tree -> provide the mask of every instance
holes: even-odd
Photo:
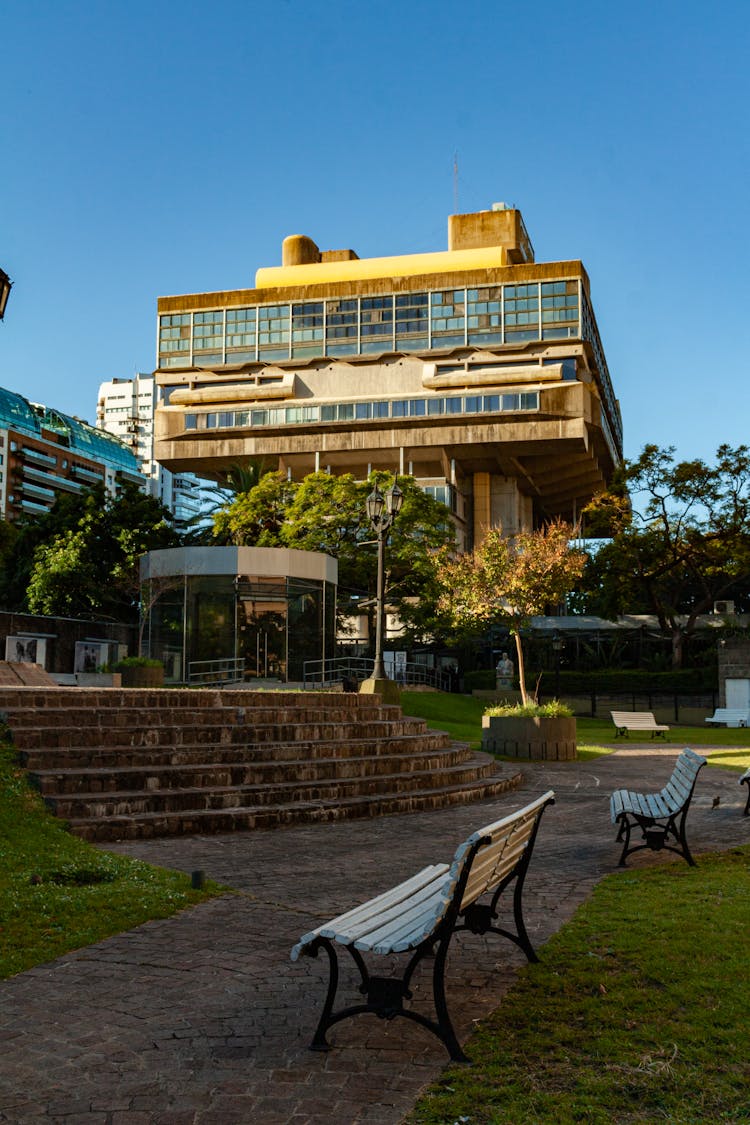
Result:
[[[624,465],[619,482],[628,489],[630,503],[624,504],[622,488],[602,494],[584,513],[588,528],[607,533],[612,539],[589,557],[582,586],[586,611],[612,618],[626,612],[654,614],[664,635],[671,639],[673,667],[682,666],[685,639],[695,632],[699,616],[712,611],[715,601],[731,598],[750,605],[750,450],[744,445],[734,448],[724,444],[718,450],[713,467],[700,460],[675,462],[673,447],[645,446],[639,458]]]
[[[180,540],[172,528],[170,513],[156,500],[144,494],[136,485],[127,483],[115,499],[108,497],[100,485],[76,498],[76,508],[64,503],[59,511],[50,513],[50,534],[34,546],[25,601],[30,612],[88,618],[99,617],[129,623],[137,621],[140,591],[139,559],[146,551],[178,545]]]
[[[281,472],[268,472],[248,491],[239,493],[215,513],[213,519],[213,542],[239,546],[256,546],[275,547],[281,545],[280,532],[296,487]]]
[[[585,563],[585,555],[569,546],[576,530],[560,520],[538,530],[505,538],[499,528],[490,530],[480,547],[473,552],[443,563],[438,574],[441,594],[438,607],[458,633],[479,632],[496,623],[508,622],[515,640],[519,674],[519,685],[523,704],[528,702],[521,631],[533,615],[544,613],[549,606],[558,605],[579,579]]]
[[[251,491],[270,470],[262,459],[250,459],[232,464],[220,480],[202,487],[201,492],[202,503],[200,512],[188,520],[182,534],[183,542],[189,545],[216,544],[217,540],[214,524],[214,517],[238,496]]]
[[[251,491],[239,495],[216,514],[214,523],[217,539],[240,545],[277,546],[324,552],[339,560],[339,591],[374,596],[377,564],[373,531],[366,514],[365,501],[375,482],[384,490],[396,479],[391,473],[373,472],[367,481],[358,481],[350,474],[334,475],[317,471],[295,484],[279,473],[267,473]],[[401,512],[392,529],[387,553],[386,598],[399,607],[399,613],[411,620],[415,612],[408,599],[419,598],[429,602],[431,583],[435,598],[435,572],[430,560],[434,553],[455,547],[455,529],[447,507],[426,494],[411,477],[397,477],[404,496]]]

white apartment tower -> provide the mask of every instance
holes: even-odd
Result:
[[[192,473],[173,473],[161,466],[154,458],[154,417],[158,390],[153,374],[136,373],[132,378],[116,378],[100,384],[97,405],[97,426],[118,438],[130,448],[137,460],[141,472],[149,481],[148,492],[163,503],[172,513],[178,524],[183,524],[201,511],[201,494],[200,481]]]

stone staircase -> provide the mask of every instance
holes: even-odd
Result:
[[[345,693],[279,692],[227,689],[13,688],[0,685],[0,712],[11,733],[21,761],[52,812],[66,820],[74,833],[95,842],[193,833],[208,834],[412,811],[486,799],[516,786],[521,776],[484,753],[475,753],[446,734],[427,730],[423,720],[403,716],[400,707],[382,705],[378,697]]]

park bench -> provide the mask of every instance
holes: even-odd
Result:
[[[724,724],[728,727],[747,727],[750,720],[750,715],[747,709],[716,708],[713,716],[705,718],[706,722],[712,724]]]
[[[624,736],[630,731],[641,732],[651,732],[651,737],[660,736],[665,737],[670,728],[666,725],[658,724],[652,712],[635,712],[611,711],[611,715],[615,728],[615,737]]]
[[[748,787],[748,794],[745,807],[743,811],[745,815],[750,815],[750,768],[748,768],[739,779],[739,783],[741,784],[745,783]]]
[[[667,849],[682,855],[691,866],[695,864],[687,843],[685,825],[688,810],[699,771],[707,761],[687,747],[680,753],[671,776],[665,786],[657,793],[645,794],[624,789],[615,790],[610,799],[611,822],[619,824],[617,842],[625,838],[619,865],[624,866],[627,855],[644,848],[655,850]],[[637,825],[642,831],[642,838],[645,842],[630,846],[631,830]],[[671,838],[677,846],[668,843]]]
[[[322,1012],[310,1046],[314,1050],[329,1050],[325,1032],[340,1020],[367,1012],[388,1020],[401,1015],[430,1030],[443,1042],[452,1060],[467,1062],[453,1029],[445,997],[444,974],[447,953],[453,934],[463,930],[476,934],[495,933],[509,939],[521,948],[530,962],[538,959],[526,931],[522,911],[522,891],[543,809],[554,802],[554,793],[549,791],[520,810],[474,832],[456,851],[451,864],[432,864],[399,885],[320,926],[303,936],[290,955],[294,962],[302,955],[316,956],[323,948],[329,957],[329,982]],[[432,953],[432,990],[436,1020],[405,1006],[403,1000],[411,998],[410,983],[418,964]],[[364,1001],[334,1010],[339,974],[337,946],[343,947],[352,958],[360,975],[359,991],[366,997]],[[363,954],[389,958],[400,953],[411,953],[401,975],[381,976],[370,973]],[[513,884],[514,932],[494,924],[500,895]],[[481,903],[477,900],[492,895],[489,902]]]

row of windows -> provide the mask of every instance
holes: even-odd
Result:
[[[497,394],[482,394],[399,400],[389,400],[313,405],[299,405],[273,408],[185,414],[185,429],[190,430],[241,427],[272,426],[326,422],[342,422],[429,417],[464,414],[533,411],[539,410],[539,392]]]
[[[388,350],[420,351],[432,347],[493,344],[580,336],[579,282],[572,280],[369,297],[305,302],[193,313],[164,314],[159,321],[159,360],[161,367],[215,365],[329,355],[341,356]]]

